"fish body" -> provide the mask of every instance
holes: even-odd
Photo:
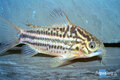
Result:
[[[49,14],[52,16],[50,17],[52,25],[47,27],[48,26],[40,26],[29,24],[27,24],[27,26],[31,26],[32,28],[28,30],[26,30],[22,29],[15,25],[11,23],[4,19],[0,19],[3,21],[7,23],[15,28],[17,32],[17,35],[19,35],[17,38],[17,40],[6,48],[2,52],[6,51],[10,48],[13,47],[18,44],[22,43],[28,45],[23,47],[22,54],[26,54],[32,56],[33,56],[38,53],[41,53],[49,55],[55,56],[54,61],[56,62],[52,65],[58,66],[70,60],[78,58],[87,58],[100,55],[104,55],[105,51],[105,49],[103,44],[101,41],[91,34],[84,29],[71,23],[67,16],[66,15],[62,10],[53,10],[53,12]]]

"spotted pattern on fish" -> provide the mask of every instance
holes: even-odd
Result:
[[[38,33],[37,34],[36,36],[35,35],[30,35],[34,33],[36,34],[36,31],[27,31],[27,34],[25,33],[21,35],[21,39],[24,43],[30,44],[30,41],[31,43],[35,43],[30,45],[35,45],[35,44],[38,46],[39,46],[39,42],[40,44],[43,43],[44,45],[47,45],[48,43],[51,45],[54,43],[54,47],[53,48],[59,47],[59,46],[64,46],[64,48],[63,49],[69,49],[69,46],[65,45],[64,43],[62,43],[63,41],[62,39],[60,41],[59,38],[56,37],[56,39],[51,39],[50,35],[50,36],[45,38],[44,35],[43,36],[38,36]],[[51,41],[51,44],[50,44]],[[38,32],[38,31],[37,31]],[[55,42],[55,43],[54,42]]]
[[[32,45],[39,46],[37,47],[41,46],[45,48],[45,46],[47,50],[50,49],[59,49],[59,47],[62,47],[62,50],[72,50],[71,47],[72,47],[72,43],[82,43],[80,44],[86,46],[86,44],[84,44],[85,39],[87,39],[88,41],[91,39],[87,34],[86,36],[87,32],[86,32],[80,28],[76,26],[72,25],[68,25],[64,27],[47,28],[41,28],[33,30],[29,30],[22,33],[21,36],[22,39],[21,39],[24,43]]]
[[[9,28],[9,26],[12,26],[15,32],[15,33],[13,32],[14,37],[8,34],[8,35],[12,37],[5,36],[9,38],[9,39],[4,41],[9,42],[11,43],[8,45],[3,45],[3,47],[0,51],[0,53],[3,53],[9,49],[19,44],[24,44],[26,45],[22,47],[22,51],[21,52],[22,54],[26,54],[29,56],[33,56],[37,54],[37,53],[41,53],[49,55],[55,56],[55,60],[54,58],[55,63],[52,64],[53,65],[55,64],[55,67],[57,63],[58,65],[56,66],[58,66],[69,61],[70,60],[78,58],[88,58],[99,55],[104,55],[105,50],[102,42],[94,36],[85,30],[81,27],[72,24],[66,15],[62,10],[58,9],[57,10],[53,10],[51,14],[50,12],[51,17],[50,18],[51,20],[49,26],[40,26],[32,24],[28,24],[25,26],[31,26],[31,29],[27,30],[22,29],[5,19],[1,18],[0,17],[0,22],[1,22],[7,26],[2,27],[3,29],[2,30]],[[48,22],[47,20],[46,23]],[[3,32],[5,31],[1,31]],[[5,27],[7,28],[4,28]]]
[[[40,46],[44,46],[49,47],[49,50],[51,48],[64,50],[65,48],[61,46],[52,45],[40,43],[34,43],[27,41],[23,41],[23,42],[33,45]]]

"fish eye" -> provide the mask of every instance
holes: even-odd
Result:
[[[92,41],[92,42],[89,43],[89,47],[92,49],[94,49],[96,47],[96,43]]]

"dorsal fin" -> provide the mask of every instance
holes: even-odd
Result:
[[[63,10],[59,9],[54,9],[54,10],[50,12],[50,14],[48,18],[50,24],[48,25],[51,26],[56,26],[54,27],[58,26],[61,26],[62,28],[62,26],[70,24],[71,25],[72,24],[67,16],[64,12]],[[26,24],[26,26],[31,26],[29,27],[35,28],[42,27],[37,25],[31,24]]]
[[[60,9],[55,9],[50,13],[49,20],[51,25],[61,25],[59,26],[64,25],[66,25],[71,24],[70,20],[68,18],[64,12],[65,11],[63,11]]]

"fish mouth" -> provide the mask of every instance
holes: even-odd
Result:
[[[99,56],[101,56],[101,58],[104,54],[104,50],[98,49],[100,50],[97,50],[89,54],[88,57]]]

